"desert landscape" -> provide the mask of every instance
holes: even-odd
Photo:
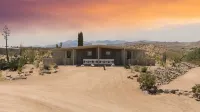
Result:
[[[200,12],[200,0],[0,0],[0,112],[200,112]]]
[[[159,45],[151,44],[142,44],[132,45],[128,44],[126,48],[135,49],[141,49],[145,50],[145,57],[150,57],[156,61],[156,64],[151,66],[139,65],[109,66],[88,66],[58,65],[54,62],[46,63],[45,60],[55,58],[52,54],[52,50],[41,48],[20,48],[20,54],[16,55],[9,54],[10,61],[6,62],[6,55],[1,55],[0,88],[0,101],[1,99],[0,108],[0,112],[19,112],[24,111],[33,112],[37,111],[44,112],[121,112],[176,112],[200,112],[200,96],[199,92],[200,74],[200,68],[198,64],[198,49],[190,50],[191,51],[185,50],[183,54],[178,53],[180,50],[173,51],[167,47],[160,47]],[[60,48],[55,48],[59,50]]]
[[[0,97],[1,101],[0,106],[0,112],[19,112],[24,111],[33,112],[37,111],[44,112],[107,112],[163,112],[199,112],[200,108],[199,102],[185,96],[178,96],[173,94],[149,95],[144,93],[139,89],[139,85],[136,79],[132,80],[127,79],[127,76],[132,75],[131,71],[125,69],[121,67],[108,67],[105,71],[100,67],[83,67],[63,66],[59,66],[58,73],[53,74],[44,76],[36,75],[36,72],[26,80],[21,80],[0,82]],[[184,76],[179,78],[173,82],[169,86],[172,88],[182,87],[188,86],[187,80],[192,86],[197,82],[192,82],[189,80],[194,80],[198,81],[200,76],[198,75],[200,68],[195,68],[190,71]],[[181,84],[180,81],[187,81]],[[187,89],[192,87],[186,87]]]

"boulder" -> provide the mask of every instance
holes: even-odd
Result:
[[[176,92],[180,90],[176,89],[174,90],[170,90],[170,93],[175,94],[176,94]]]
[[[131,80],[135,79],[131,76],[126,77],[129,79],[133,79]]]
[[[58,71],[57,70],[53,70],[52,73],[57,73]]]
[[[163,91],[163,93],[168,94],[170,93],[170,90],[166,89]]]
[[[42,73],[47,74],[51,74],[51,71],[47,70],[43,70]]]
[[[155,85],[153,88],[152,86],[152,88],[148,90],[149,94],[151,94],[155,95],[156,94],[158,89],[157,88]]]
[[[159,93],[159,94],[164,92],[164,90],[160,89],[158,89],[157,93]]]
[[[32,74],[28,73],[25,73],[25,76],[30,76]]]
[[[183,94],[181,91],[176,91],[175,94],[179,96]]]
[[[22,76],[18,75],[18,76],[12,78],[12,80],[16,80],[23,79],[27,79],[27,77],[26,76]]]
[[[29,73],[33,73],[33,70],[30,70]]]
[[[143,93],[147,95],[148,94],[150,93],[147,91],[143,91]]]
[[[134,77],[139,77],[137,74],[135,75],[132,76]]]
[[[187,96],[190,98],[194,98],[193,94],[191,94]]]

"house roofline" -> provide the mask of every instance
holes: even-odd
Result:
[[[118,46],[106,45],[90,45],[86,46],[79,46],[75,47],[63,48],[55,48],[50,50],[74,50],[72,49],[77,50],[84,49],[97,48],[105,48],[112,49],[125,50],[123,49],[130,50],[141,50],[139,49],[127,48],[122,46]],[[141,51],[143,51],[142,49]]]

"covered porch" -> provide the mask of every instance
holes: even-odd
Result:
[[[113,46],[114,47],[96,46],[93,48],[76,49],[76,56],[77,54],[76,60],[76,64],[79,65],[92,65],[90,64],[97,65],[123,65],[123,61],[122,57],[123,53],[122,55],[123,50],[115,47]]]

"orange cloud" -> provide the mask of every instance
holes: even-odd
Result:
[[[35,0],[30,1],[18,0],[19,1],[14,3],[19,5],[13,7],[16,9],[10,8],[9,15],[4,13],[4,12],[0,12],[0,16],[2,13],[5,19],[1,21],[11,20],[9,22],[21,24],[22,23],[28,21],[29,25],[31,23],[34,25],[46,28],[55,28],[55,27],[59,28],[63,27],[70,28],[93,28],[98,27],[102,28],[111,27],[133,27],[146,26],[151,27],[151,25],[162,24],[166,24],[181,23],[181,24],[193,22],[200,22],[200,0],[100,0],[64,0],[66,1],[60,0]],[[21,7],[19,11],[17,7]],[[157,22],[159,21],[165,21],[163,22]],[[14,12],[12,15],[12,10]],[[6,0],[9,1],[13,0]]]

